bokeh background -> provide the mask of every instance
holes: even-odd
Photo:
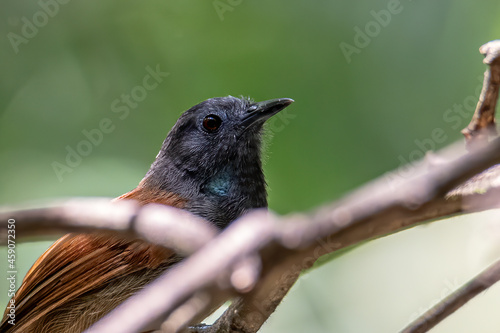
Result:
[[[42,199],[81,196],[115,197],[135,187],[147,170],[171,126],[182,111],[209,97],[230,95],[252,96],[256,101],[286,96],[296,100],[284,117],[278,118],[269,126],[274,135],[268,147],[265,169],[269,185],[270,208],[281,214],[308,210],[333,200],[364,183],[423,155],[423,150],[440,148],[462,138],[459,132],[470,120],[485,67],[477,47],[500,36],[500,2],[492,0],[399,1],[391,0],[362,1],[166,0],[127,1],[4,0],[0,6],[0,204],[13,204]],[[269,321],[261,332],[395,332],[485,267],[497,256],[500,233],[498,210],[434,223],[370,242],[304,275]],[[435,328],[432,332],[499,332],[500,288],[495,286]],[[72,166],[56,174],[53,163],[66,164],[67,149],[77,149],[86,138],[83,132],[95,129],[105,117],[111,120],[114,129]],[[50,242],[18,244],[18,284],[29,267]],[[140,95],[147,67],[168,73],[156,87]],[[126,114],[115,109],[126,105],[122,94],[135,94]],[[6,280],[1,278],[0,304],[7,303]],[[0,270],[6,271],[6,250],[0,249]],[[441,133],[438,141],[432,137],[435,130]]]

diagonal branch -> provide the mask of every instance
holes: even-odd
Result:
[[[162,319],[167,317],[180,305],[200,292],[209,293],[212,305],[219,305],[221,301],[228,300],[235,290],[232,286],[233,268],[240,259],[247,257],[261,249],[272,244],[275,226],[267,212],[258,211],[242,218],[227,229],[218,237],[180,264],[170,270],[127,301],[122,304],[109,315],[90,328],[87,332],[108,332],[112,331],[127,332],[139,332],[147,327],[151,323],[161,322]],[[148,304],[148,311],[143,311],[144,304]],[[204,312],[204,316],[210,313],[211,307]]]
[[[482,61],[490,67],[485,71],[484,76],[483,86],[475,112],[471,121],[467,127],[462,130],[462,133],[465,137],[467,146],[470,147],[477,143],[483,143],[488,141],[488,136],[497,134],[495,122],[495,111],[499,93],[500,81],[500,40],[494,40],[482,45],[479,50],[486,58]]]
[[[452,294],[447,297],[414,321],[399,333],[423,333],[428,331],[444,319],[464,305],[470,300],[500,280],[500,259]]]
[[[298,253],[294,253],[284,268],[273,262],[272,272],[269,273],[272,278],[265,277],[261,279],[261,289],[253,292],[250,296],[245,296],[244,306],[234,303],[219,320],[217,325],[224,325],[225,329],[217,328],[223,332],[229,331],[229,327],[258,326],[254,324],[259,319],[260,326],[269,317],[296,280],[300,271],[308,268],[321,256],[364,241],[396,232],[426,221],[465,212],[477,211],[500,206],[500,188],[492,188],[464,196],[456,195],[449,199],[445,197],[446,192],[470,176],[483,170],[485,166],[500,163],[500,140],[498,139],[481,151],[457,158],[453,161],[431,170],[423,163],[413,169],[414,178],[401,180],[397,183],[387,182],[387,176],[375,181],[335,204],[319,210],[311,216],[296,216],[282,221],[279,230],[280,243],[290,249],[303,249]],[[267,296],[274,290],[282,293],[271,299]],[[388,177],[393,180],[399,174],[397,171]]]

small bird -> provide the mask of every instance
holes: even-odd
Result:
[[[293,99],[283,98],[254,103],[249,99],[229,96],[208,99],[184,112],[170,131],[149,170],[136,188],[114,200],[136,200],[139,204],[158,203],[184,209],[207,220],[222,229],[240,216],[253,209],[267,207],[266,185],[261,163],[261,145],[264,122],[292,103]],[[7,310],[0,326],[0,332],[17,333],[82,332],[106,314],[182,258],[171,250],[139,239],[131,240],[109,232],[83,234],[67,234],[58,240],[34,263],[14,296],[16,307],[16,321],[14,326],[8,323]]]

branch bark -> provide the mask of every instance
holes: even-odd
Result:
[[[447,297],[418,318],[402,331],[399,333],[423,333],[428,331],[444,319],[464,305],[470,300],[500,280],[500,259],[452,294]]]
[[[500,40],[494,40],[481,46],[479,50],[486,58],[482,61],[490,67],[485,71],[484,76],[483,86],[475,112],[471,121],[467,127],[462,130],[462,133],[465,137],[467,146],[470,147],[477,143],[483,144],[488,141],[488,136],[492,135],[496,136],[497,132],[495,122],[495,111],[498,98],[500,83]]]
[[[132,201],[121,201],[112,203],[110,198],[77,198],[68,200],[61,200],[25,207],[0,207],[0,220],[6,221],[11,218],[15,219],[16,236],[18,241],[40,240],[48,237],[52,238],[73,232],[89,232],[99,230],[103,230],[120,232],[124,237],[140,238],[173,249],[179,254],[188,255],[194,252],[214,237],[219,232],[211,224],[187,212],[167,206],[156,204],[141,206]],[[0,226],[0,245],[6,245],[8,228],[6,223]]]

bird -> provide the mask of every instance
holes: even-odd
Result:
[[[293,99],[282,98],[256,102],[248,98],[227,96],[211,98],[191,107],[180,116],[167,135],[155,160],[137,187],[113,200],[134,200],[141,205],[152,203],[167,205],[185,210],[206,220],[222,230],[237,218],[254,209],[267,207],[267,193],[261,158],[264,124],[268,119],[291,104]],[[102,232],[88,233],[71,233],[60,238],[35,262],[24,278],[14,297],[16,306],[16,325],[9,324],[6,310],[0,326],[0,332],[7,333],[29,332],[33,333],[82,332],[125,300],[183,258],[172,250],[137,239],[125,238],[116,233]]]

